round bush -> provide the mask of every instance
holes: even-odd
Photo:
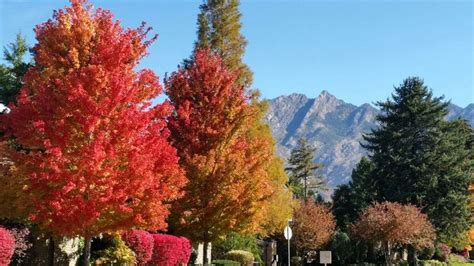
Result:
[[[173,266],[180,264],[188,264],[191,252],[191,245],[188,239],[171,235],[161,234],[153,234],[154,246],[153,250],[153,254],[151,262],[152,265]]]
[[[154,240],[152,235],[146,231],[142,230],[131,230],[122,234],[122,238],[128,247],[134,251],[138,265],[144,265],[152,259],[153,252]]]
[[[0,227],[0,265],[9,265],[15,249],[15,239],[11,233],[9,231],[4,228]]]
[[[232,250],[228,252],[224,255],[225,260],[226,259],[231,260],[239,262],[242,266],[251,266],[253,265],[254,257],[252,253],[247,251],[241,250]]]
[[[437,245],[435,253],[435,258],[443,262],[448,262],[450,254],[451,254],[451,249],[447,244],[441,243]]]

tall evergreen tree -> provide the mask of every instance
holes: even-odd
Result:
[[[289,175],[289,181],[288,185],[293,192],[296,198],[300,198],[307,199],[308,196],[312,196],[315,190],[316,191],[325,189],[326,181],[314,172],[322,167],[322,165],[314,163],[314,154],[316,149],[309,144],[305,139],[300,139],[296,148],[292,150],[291,155],[288,161],[288,166],[286,169]]]
[[[369,159],[365,157],[363,157],[352,172],[351,178],[352,180],[348,184],[340,185],[335,191],[333,195],[333,204],[332,209],[337,221],[338,227],[344,230],[359,217],[360,213],[372,203],[376,198],[376,187],[375,180],[373,176],[373,165]]]
[[[16,103],[16,98],[19,91],[23,84],[22,79],[25,74],[30,66],[30,64],[25,62],[24,57],[28,54],[29,48],[24,37],[20,34],[17,34],[15,42],[11,43],[6,47],[4,49],[4,60],[9,64],[0,64],[0,103],[5,105],[9,105],[11,103]]]
[[[449,241],[467,230],[471,222],[471,212],[468,206],[468,186],[472,178],[470,171],[473,165],[472,154],[472,129],[462,121],[446,122],[445,118],[449,102],[444,102],[442,97],[434,97],[421,78],[407,78],[400,86],[396,88],[392,98],[378,104],[382,112],[377,118],[379,127],[364,136],[365,144],[363,145],[369,152],[374,169],[375,186],[378,194],[376,199],[415,204],[427,214],[437,230],[438,236],[441,241]]]
[[[195,45],[195,49],[210,49],[219,55],[230,70],[239,72],[237,83],[247,88],[252,84],[252,78],[253,74],[249,68],[242,60],[247,42],[245,38],[240,32],[242,25],[240,21],[241,17],[239,10],[239,0],[208,0],[199,7],[201,11],[198,16],[198,39]]]

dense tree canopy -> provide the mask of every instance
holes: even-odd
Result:
[[[149,70],[134,71],[140,60],[144,56],[151,41],[144,40],[149,30],[143,26],[137,29],[123,29],[118,21],[114,21],[111,12],[100,9],[95,11],[84,1],[72,1],[72,6],[54,12],[53,18],[37,26],[35,31],[38,42],[34,47],[35,65],[27,72],[18,100],[18,105],[13,107],[10,114],[1,116],[1,124],[6,138],[14,137],[16,143],[29,152],[23,152],[10,148],[7,153],[21,176],[28,179],[28,196],[35,208],[29,218],[57,234],[66,236],[81,235],[86,237],[86,248],[90,238],[98,233],[133,227],[144,227],[156,230],[166,228],[165,219],[169,213],[167,202],[181,195],[180,189],[186,180],[179,166],[176,151],[167,141],[169,134],[165,118],[172,111],[169,103],[152,106],[150,100],[160,94],[162,88],[156,76]]]
[[[386,200],[413,204],[419,207],[426,213],[437,230],[440,240],[447,242],[465,233],[471,223],[471,211],[468,205],[468,187],[472,179],[473,154],[472,129],[463,120],[445,121],[448,102],[443,102],[441,98],[433,97],[432,93],[419,78],[408,78],[400,86],[396,88],[392,98],[378,104],[381,109],[381,113],[377,118],[379,126],[364,137],[373,167],[373,175],[378,200]]]
[[[376,198],[376,188],[373,167],[373,165],[370,160],[365,157],[363,157],[352,172],[351,181],[347,184],[340,185],[334,192],[333,197],[333,204],[332,209],[337,221],[338,227],[343,230],[346,230],[348,225],[349,225],[355,221],[363,210],[371,204]]]

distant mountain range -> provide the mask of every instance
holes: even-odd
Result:
[[[380,111],[368,103],[358,106],[342,101],[324,90],[317,98],[309,98],[302,94],[293,94],[286,96],[282,96],[269,100],[270,106],[265,118],[271,128],[278,145],[277,149],[280,156],[287,159],[299,138],[304,138],[316,148],[316,162],[322,163],[324,167],[319,173],[327,178],[329,187],[333,188],[338,185],[349,182],[352,170],[366,152],[360,145],[363,132],[367,132],[376,126],[375,117]],[[468,120],[470,124],[474,127],[474,104],[470,104],[465,109],[451,103],[447,118],[451,119],[461,116]]]

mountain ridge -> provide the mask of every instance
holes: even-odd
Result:
[[[316,98],[310,98],[304,94],[294,93],[277,97],[269,100],[269,108],[264,119],[270,126],[277,144],[277,151],[282,158],[287,159],[299,138],[304,138],[316,148],[316,162],[321,163],[324,167],[319,174],[327,177],[329,186],[333,188],[338,185],[348,182],[353,168],[367,152],[359,145],[362,140],[362,133],[367,132],[376,126],[375,117],[381,111],[371,104],[367,103],[358,106],[344,101],[331,94],[327,90],[323,90]],[[473,127],[474,123],[474,102],[463,108],[450,103],[447,119],[453,119],[462,115]]]

